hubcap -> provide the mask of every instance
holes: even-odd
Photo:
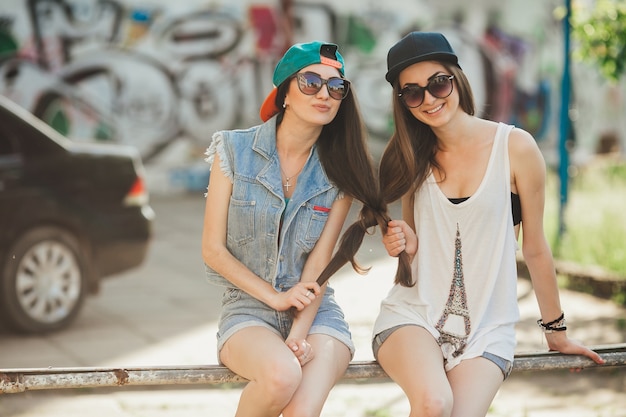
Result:
[[[33,319],[40,322],[51,323],[61,321],[69,315],[76,304],[81,290],[81,272],[75,255],[68,247],[56,241],[46,241],[38,244],[26,253],[19,266],[16,279],[16,291],[19,304],[28,315]]]

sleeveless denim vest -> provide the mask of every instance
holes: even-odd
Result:
[[[326,223],[332,203],[341,196],[338,188],[332,184],[326,175],[314,146],[298,178],[297,187],[287,205],[283,196],[280,165],[276,147],[276,116],[263,124],[244,130],[221,131],[214,134],[211,144],[207,151],[207,162],[212,163],[216,152],[221,160],[220,169],[234,182],[229,205],[227,232],[227,247],[231,253],[257,275],[271,284],[278,291],[289,289],[298,282],[309,254],[318,240]],[[228,287],[235,287],[232,283],[206,265],[207,278],[210,283]]]

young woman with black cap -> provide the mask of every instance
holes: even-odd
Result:
[[[405,391],[411,406],[411,416],[445,416],[468,417],[485,416],[498,389],[511,370],[516,342],[514,324],[518,321],[516,255],[519,232],[523,227],[522,251],[530,272],[541,314],[538,323],[545,333],[549,349],[564,353],[584,355],[602,364],[599,355],[567,337],[564,315],[561,309],[552,256],[543,231],[545,163],[532,135],[520,129],[475,117],[471,88],[447,39],[440,33],[412,32],[389,49],[386,79],[393,86],[393,109],[395,129],[381,160],[380,187],[389,202],[401,196],[403,219],[390,221],[382,242],[392,257],[403,253],[411,258],[412,280],[408,285],[396,284],[383,301],[374,328],[373,353],[384,369]]]
[[[275,87],[262,105],[261,118],[264,123],[249,129],[216,132],[207,153],[207,160],[212,166],[207,195],[202,244],[202,254],[209,282],[225,287],[217,337],[220,362],[250,381],[242,392],[236,416],[319,416],[331,388],[344,373],[354,352],[350,331],[330,286],[317,284],[316,280],[329,262],[353,199],[374,204],[379,195],[371,158],[367,150],[363,124],[350,83],[345,77],[344,61],[335,44],[316,42],[293,45],[276,65],[273,80]]]

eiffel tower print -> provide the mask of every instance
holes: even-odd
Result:
[[[452,347],[452,356],[457,357],[463,353],[471,329],[471,325],[465,290],[462,257],[462,249],[459,225],[457,225],[455,244],[454,267],[454,274],[446,306],[443,313],[435,327],[440,333],[437,343],[441,346],[448,344]],[[462,319],[463,326],[459,325]]]

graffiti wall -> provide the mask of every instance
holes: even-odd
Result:
[[[512,123],[531,131],[545,150],[557,141],[560,80],[563,57],[562,24],[553,18],[553,11],[562,2],[538,0],[503,2],[484,0],[467,5],[463,0],[443,0],[434,5],[426,0],[344,1],[239,0],[174,2],[161,0],[4,0],[0,13],[0,92],[19,103],[71,139],[123,143],[138,147],[150,172],[159,172],[158,182],[164,188],[203,188],[209,173],[201,158],[213,131],[259,124],[258,107],[271,87],[272,69],[285,48],[293,42],[322,39],[339,43],[347,61],[347,75],[353,83],[373,140],[385,140],[391,128],[390,91],[384,79],[387,49],[404,34],[413,29],[442,31],[449,37],[474,88],[475,97],[481,116]],[[581,72],[585,89],[597,84],[600,92],[611,96],[607,111],[579,94],[580,107],[592,113],[579,112],[577,135],[581,149],[591,149],[603,129],[625,130],[609,113],[624,114],[623,89],[605,87],[588,71]]]

